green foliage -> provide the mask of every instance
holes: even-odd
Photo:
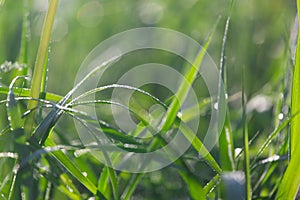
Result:
[[[295,116],[291,121],[291,127],[290,150],[291,152],[290,161],[282,180],[281,184],[278,191],[277,198],[280,199],[295,199],[298,191],[299,191],[300,181],[300,175],[294,172],[300,171],[300,160],[299,162],[300,152],[298,147],[299,145],[299,141],[300,119],[299,115],[300,107],[300,36],[299,31],[300,17],[298,20],[298,39],[297,43],[295,60],[295,64],[293,72],[292,95],[291,110],[291,114]],[[300,5],[300,1],[297,0],[297,7],[299,12]]]
[[[111,200],[124,199],[230,199],[234,198],[255,199],[292,199],[296,197],[300,182],[299,169],[299,132],[300,38],[294,42],[300,25],[290,33],[290,28],[296,12],[294,0],[266,1],[210,1],[206,0],[192,1],[128,1],[75,0],[70,4],[63,0],[50,0],[47,7],[39,1],[20,0],[14,1],[0,1],[0,63],[0,122],[0,199],[106,199]],[[150,49],[143,52],[132,52],[127,55],[106,60],[83,77],[78,84],[72,86],[77,68],[93,46],[114,34],[131,28],[143,26],[156,26],[178,30],[203,43],[203,47],[195,57],[194,63],[188,63],[178,56]],[[148,153],[164,147],[172,138],[172,130],[180,130],[185,138],[191,145],[183,155],[164,168],[154,172],[136,173],[114,170],[109,164],[120,159],[120,151],[96,137],[101,130],[109,141],[122,150],[134,153]],[[183,75],[184,80],[177,83],[175,92],[153,84],[137,87],[115,83],[131,67],[155,61],[170,66]],[[216,60],[220,61],[217,97],[209,97],[205,84],[198,72],[207,52]],[[217,121],[220,132],[219,144],[209,151],[205,145],[204,138],[212,112],[216,105],[226,109],[225,121]],[[130,132],[119,129],[112,115],[111,106],[115,106],[128,112],[137,124]],[[107,67],[113,70],[105,72],[97,87],[74,97],[76,93],[87,81],[96,77],[98,72]],[[72,120],[79,122],[89,136],[96,141],[87,148],[82,144]],[[128,106],[111,98],[113,90],[133,92]],[[191,90],[198,91],[196,104],[186,108],[181,107]],[[95,106],[97,118],[79,110],[84,107]],[[93,150],[101,152],[108,166],[98,161],[92,154]],[[201,118],[197,132],[192,130],[189,126],[197,117]],[[138,137],[145,132],[151,136],[144,138]],[[91,95],[95,95],[95,100],[87,100]],[[140,168],[146,167],[149,163],[145,161]],[[228,96],[224,102],[223,92]],[[291,82],[291,70],[294,76]],[[213,105],[213,98],[218,101]],[[294,57],[294,46],[297,50]]]

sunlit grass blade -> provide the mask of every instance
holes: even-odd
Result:
[[[194,133],[193,132],[189,127],[184,124],[180,124],[180,129],[184,135],[191,143],[194,148],[199,154],[200,156],[204,156],[203,157],[212,170],[216,171],[217,173],[221,173],[222,171],[222,170],[214,158],[206,148],[199,138],[195,137]]]
[[[297,115],[291,122],[290,144],[290,148],[291,154],[289,163],[280,185],[277,195],[276,199],[295,199],[297,193],[299,189],[300,183],[300,174],[295,172],[300,172],[300,150],[299,146],[300,142],[300,137],[299,133],[300,129],[300,115]],[[293,72],[292,92],[291,113],[292,115],[296,115],[300,111],[300,36],[299,32],[300,30],[300,26],[298,26],[298,38],[297,43],[295,60],[295,64]],[[298,20],[298,24],[300,24],[300,18],[299,14],[300,4],[300,0],[297,0]]]
[[[226,73],[227,75],[226,64],[226,51],[225,53],[228,32],[231,18],[232,9],[234,5],[234,1],[232,1],[229,16],[228,16],[226,21],[225,26],[223,37],[221,52],[220,67],[219,71],[218,98],[218,105],[224,105],[226,110],[225,121],[224,125],[223,127],[219,138],[220,164],[223,171],[230,171],[235,170],[234,153],[234,148],[232,134],[231,126],[229,116],[229,111],[228,107],[227,102],[221,102],[227,97],[223,98],[222,97],[223,91],[225,91],[225,95],[227,95],[227,80]]]
[[[185,76],[186,81],[183,80],[175,96],[176,96],[171,103],[166,113],[161,130],[164,132],[168,131],[171,126],[178,120],[176,120],[177,114],[180,108],[181,104],[185,99],[191,86],[195,79],[207,49],[211,41],[217,26],[218,22],[217,22],[208,37],[202,49],[201,49],[196,57],[194,62],[192,66]],[[183,133],[185,137],[189,140],[194,148],[198,151],[199,155],[203,156],[204,158],[209,164],[213,169],[219,173],[222,171],[221,169],[213,157],[208,151],[202,143],[199,138],[195,137],[194,133],[186,126],[180,125],[179,128]]]
[[[205,194],[208,194],[209,193],[219,184],[220,180],[220,175],[218,174],[216,175],[204,186],[203,190]]]
[[[98,183],[98,187],[97,187],[99,191],[101,191],[105,196],[108,200],[112,199],[110,197],[110,192],[111,190],[109,186],[109,179],[108,168],[106,165],[102,170],[102,171],[99,177]],[[99,199],[100,198],[96,197],[97,198]]]
[[[245,187],[245,199],[247,200],[251,200],[251,185],[250,166],[249,147],[248,131],[246,115],[246,105],[245,82],[245,69],[243,66],[242,75],[242,114],[243,132],[243,138],[244,156],[244,164],[245,182],[246,180]]]
[[[103,91],[109,89],[113,88],[113,89],[117,88],[130,90],[141,93],[142,94],[149,97],[159,104],[165,106],[163,107],[167,107],[164,103],[154,96],[147,92],[143,90],[142,89],[127,85],[113,84],[109,85],[108,85],[100,87],[95,88],[84,93],[80,95],[75,98],[73,98],[71,102],[67,104],[67,106],[71,106],[75,105],[80,104],[80,100],[79,103],[75,103],[80,99],[83,98],[89,95],[95,94],[95,93]]]
[[[93,70],[80,81],[70,92],[59,101],[58,105],[53,108],[53,109],[46,117],[38,126],[35,130],[32,137],[30,138],[32,143],[33,142],[43,144],[49,135],[50,132],[52,128],[53,128],[57,121],[63,113],[63,109],[62,111],[58,106],[63,106],[69,99],[76,90],[87,80],[93,76],[96,72],[104,67],[113,63],[113,61],[116,61],[116,58],[113,59],[108,61],[97,67]],[[33,107],[29,110],[31,110],[36,107]],[[37,103],[34,104],[37,105]],[[25,118],[28,119],[30,118]],[[25,123],[26,125],[26,120]]]
[[[226,113],[226,116],[224,126],[220,135],[219,142],[220,160],[220,164],[223,171],[231,171],[235,170],[236,166],[235,168],[234,151],[233,153],[234,148],[233,143],[231,126],[228,113]]]
[[[100,64],[100,65],[96,67],[92,70],[86,75],[85,75],[83,79],[74,86],[65,96],[59,103],[60,105],[64,105],[67,101],[78,89],[81,85],[92,77],[96,75],[97,73],[98,72],[102,70],[106,67],[113,65],[114,63],[118,61],[119,57],[116,56]],[[74,98],[72,102],[73,102],[82,96],[82,95],[89,94],[90,91],[87,92],[83,94],[78,97]],[[95,90],[97,90],[96,88]],[[93,93],[93,90],[92,91]]]
[[[11,89],[14,90],[12,91],[20,96],[25,97],[30,97],[30,91],[32,90],[25,88],[21,88],[15,87]],[[48,91],[45,95],[45,99],[49,101],[52,101],[57,102],[61,100],[64,97],[53,93],[48,93]],[[1,87],[0,85],[0,94],[6,94],[6,95],[8,94],[10,89],[8,88],[10,87]]]
[[[164,133],[168,131],[174,123],[180,121],[177,116],[178,112],[180,108],[181,104],[185,99],[191,86],[195,79],[207,49],[211,41],[216,28],[218,23],[216,23],[213,29],[209,35],[208,38],[203,47],[199,52],[195,59],[195,60],[190,69],[185,76],[185,80],[183,80],[174,98],[172,98],[172,102],[168,108],[161,126],[161,133]],[[221,173],[221,169],[215,160],[209,152],[202,143],[187,126],[184,126],[180,124],[179,128],[192,145],[197,151],[208,163],[217,173]],[[143,175],[139,174],[134,176],[131,180],[130,184],[125,190],[121,198],[126,200],[130,198],[136,187]],[[154,146],[155,147],[158,140],[154,140],[149,147],[150,152]]]
[[[54,18],[55,16],[58,3],[58,0],[51,0],[49,3],[49,7],[47,11],[46,16],[43,27],[41,36],[40,43],[37,54],[37,56],[35,64],[33,76],[31,82],[31,97],[36,99],[39,98],[41,90],[42,85],[41,85],[45,70],[45,65],[48,48],[51,33],[53,24],[54,24]],[[26,137],[27,139],[31,136],[34,123],[35,112],[33,112],[27,117],[26,117],[24,126]],[[38,102],[34,101],[29,101],[27,106],[28,110],[30,110],[36,107]]]
[[[178,90],[175,95],[165,115],[161,129],[164,132],[168,131],[174,122],[182,103],[185,99],[198,73],[203,59],[206,53],[206,51],[211,41],[217,26],[218,22],[214,25],[214,26],[213,30],[212,30],[203,46],[203,48],[199,50],[199,52],[194,61],[191,67],[187,73],[185,75],[185,80],[182,80]]]

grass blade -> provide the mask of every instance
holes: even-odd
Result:
[[[297,193],[300,185],[300,174],[295,172],[300,172],[300,148],[299,150],[300,138],[299,132],[300,130],[300,117],[298,114],[291,122],[291,134],[290,143],[291,147],[290,148],[291,152],[290,163],[289,163],[280,185],[277,195],[277,199],[295,199]],[[296,115],[300,110],[300,36],[299,34],[300,26],[298,26],[298,38],[295,61],[294,72],[293,71],[292,93],[291,114]],[[300,23],[300,18],[299,14],[300,4],[300,0],[297,0],[298,20],[299,25]]]
[[[203,189],[205,194],[207,194],[211,192],[219,183],[220,182],[220,178],[221,178],[219,174],[218,174],[212,178],[205,186]]]
[[[107,167],[109,175],[111,182],[113,194],[113,196],[115,200],[119,199],[118,188],[117,176],[115,170],[110,167]],[[108,157],[107,159],[109,159]]]
[[[128,184],[128,185],[124,191],[121,197],[122,200],[129,200],[138,184],[142,178],[144,174],[143,173],[139,173],[137,174],[133,174],[135,175],[131,178],[129,183]]]
[[[99,178],[98,183],[98,187],[97,187],[99,191],[101,191],[105,197],[109,200],[111,199],[110,197],[110,193],[109,182],[108,184],[109,180],[108,168],[106,165],[102,170],[102,172]],[[98,198],[99,199],[97,196],[96,199]]]
[[[23,125],[23,119],[21,119],[22,114],[15,98],[13,87],[14,83],[20,78],[23,78],[21,77],[18,77],[14,78],[9,87],[9,91],[7,97],[7,110],[8,118],[10,125],[10,127],[12,131],[14,130],[21,129]]]
[[[177,121],[177,114],[180,108],[180,105],[184,100],[191,86],[194,81],[198,71],[207,49],[211,41],[217,26],[219,18],[213,29],[209,35],[207,40],[203,46],[203,47],[199,52],[192,66],[185,76],[186,81],[182,82],[175,96],[176,96],[171,103],[169,107],[165,116],[161,130],[164,132],[168,131],[172,124]],[[187,127],[183,125],[184,126],[179,126],[179,128],[187,139],[191,142],[192,145],[198,152],[209,164],[216,172],[221,173],[221,169],[213,157],[208,151],[200,140],[199,138],[195,137],[192,131]]]
[[[185,99],[191,86],[195,79],[202,61],[205,55],[207,49],[211,41],[215,31],[218,23],[216,23],[213,29],[209,35],[208,38],[203,47],[199,52],[195,59],[195,60],[190,69],[185,76],[185,81],[182,82],[165,115],[164,119],[162,122],[160,134],[168,131],[172,125],[180,120],[177,115],[180,108],[181,104]],[[192,145],[197,151],[209,164],[217,173],[221,173],[221,169],[213,157],[205,147],[202,143],[199,138],[195,137],[193,132],[186,126],[180,125],[179,127],[182,132]],[[134,191],[143,174],[136,174],[131,180],[128,187],[126,188],[121,197],[121,199],[127,200],[130,198]],[[155,147],[158,140],[154,140],[150,145],[149,150],[150,152],[154,146]]]
[[[161,130],[164,132],[168,131],[169,129],[172,125],[175,120],[175,119],[180,108],[181,104],[185,99],[191,86],[195,79],[204,57],[207,49],[211,41],[217,26],[219,20],[218,20],[213,29],[209,35],[203,47],[199,52],[195,59],[194,64],[193,62],[192,66],[185,76],[185,80],[183,80],[179,87],[179,88],[169,107],[165,116]]]
[[[44,69],[50,37],[58,3],[58,0],[51,0],[49,4],[49,5],[43,27],[41,36],[40,45],[38,49],[37,56],[32,79],[31,90],[31,97],[36,99],[39,98],[42,86],[41,83],[44,76],[45,69]],[[32,112],[25,120],[25,130],[26,138],[30,138],[34,123],[34,116],[35,112]],[[28,110],[30,110],[36,107],[38,103],[39,102],[33,101],[29,101],[28,106]]]
[[[18,96],[26,97],[30,97],[31,90],[26,88],[21,88],[16,87],[12,88],[12,89],[14,93],[18,93],[20,95]],[[63,97],[61,96],[56,94],[50,93],[47,92],[45,95],[45,100],[57,102],[61,100]],[[10,89],[6,87],[0,87],[0,94],[6,94],[6,95],[8,94]]]
[[[250,167],[249,148],[248,130],[247,126],[246,113],[246,109],[245,90],[245,69],[243,66],[242,75],[242,107],[243,115],[242,113],[243,129],[243,136],[244,154],[244,170],[246,182],[245,185],[245,192],[246,190],[245,196],[246,194],[245,199],[247,200],[251,200],[251,186]]]
[[[219,80],[218,91],[219,89],[218,98],[218,105],[225,105],[226,109],[225,122],[219,138],[220,164],[222,168],[223,171],[230,171],[235,170],[234,154],[234,150],[232,134],[230,121],[229,116],[229,112],[227,102],[222,102],[223,98],[221,97],[223,90],[226,92],[227,88],[226,65],[225,61],[226,56],[225,51],[228,31],[229,29],[230,22],[232,10],[234,3],[234,1],[231,2],[231,7],[229,15],[227,18],[224,31],[223,38],[221,54],[220,66],[219,75]],[[221,83],[224,82],[224,84]]]

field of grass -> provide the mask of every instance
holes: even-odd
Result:
[[[220,1],[198,0],[140,0],[136,1],[100,0],[0,0],[0,199],[106,199],[110,200],[125,199],[293,199],[300,198],[298,191],[300,184],[300,115],[300,37],[298,33],[300,21],[296,14],[300,6],[300,0],[226,0]],[[119,33],[115,38],[135,32],[123,32],[134,29],[146,35],[134,35],[130,40],[116,40],[116,45],[108,48],[93,48]],[[144,46],[143,41],[153,48],[137,48],[119,57],[118,48],[137,45]],[[209,77],[200,71],[210,64],[216,68],[216,77]],[[182,42],[181,38],[188,38],[201,44],[196,49]],[[137,86],[121,81],[145,81]],[[151,36],[152,30],[159,31],[155,41]],[[134,76],[126,79],[126,75],[140,69]],[[179,50],[180,56],[166,48]],[[214,94],[209,85],[216,85]],[[170,73],[163,74],[163,69],[168,69]],[[156,45],[166,47],[155,49]],[[159,83],[168,82],[168,86]]]

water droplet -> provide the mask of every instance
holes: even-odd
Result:
[[[215,103],[214,105],[214,109],[218,110],[218,103]]]
[[[225,93],[225,99],[228,99],[228,95],[229,94]]]

